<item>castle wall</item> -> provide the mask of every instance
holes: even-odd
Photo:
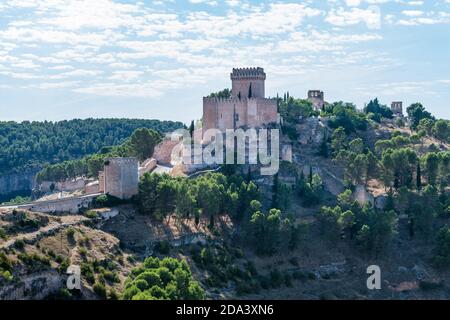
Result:
[[[149,159],[147,159],[139,168],[139,177],[143,176],[145,173],[153,171],[156,168],[157,164],[157,160],[153,158]]]
[[[68,180],[56,182],[50,181],[43,181],[38,187],[39,191],[44,192],[49,192],[51,191],[51,187],[53,184],[55,192],[56,191],[64,191],[69,192],[81,189],[83,189],[87,181],[87,179],[82,178],[78,178],[74,180]]]
[[[217,122],[217,129],[224,131],[227,129],[231,129],[234,128],[234,121],[233,117],[235,104],[238,99],[220,99],[218,100],[217,117],[218,115]]]
[[[137,194],[138,192],[138,184],[139,180],[138,171],[138,160],[135,158],[110,158],[106,160],[104,169],[105,179],[105,193],[121,199],[128,199]]]
[[[211,128],[216,128],[217,126],[217,121],[218,117],[217,113],[218,107],[218,99],[212,98],[203,98],[203,132]]]
[[[66,198],[55,200],[36,202],[31,204],[23,205],[19,206],[20,209],[24,209],[36,212],[49,213],[69,213],[74,214],[78,213],[80,209],[84,208],[88,208],[92,202],[99,194],[95,194],[86,196],[73,198]]]
[[[268,124],[272,123],[276,123],[278,119],[277,107],[277,103],[276,100],[272,99],[256,99],[257,103],[257,108],[258,118],[257,122],[255,126],[257,127],[261,127]]]

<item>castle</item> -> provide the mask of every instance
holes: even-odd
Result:
[[[400,101],[395,101],[391,103],[391,109],[394,115],[396,116],[403,117],[403,103]]]
[[[323,110],[325,104],[324,97],[324,92],[319,90],[309,90],[308,93],[308,101],[310,101],[312,103],[314,108],[319,111]]]
[[[269,99],[265,98],[265,85],[266,75],[263,68],[247,68],[239,69],[234,68],[230,76],[232,81],[232,88],[231,97],[227,98],[207,97],[203,97],[203,132],[209,129],[218,129],[222,131],[229,129],[245,128],[246,127],[259,128],[278,121],[277,103],[276,99]]]

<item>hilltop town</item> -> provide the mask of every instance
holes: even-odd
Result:
[[[147,259],[172,257],[186,262],[195,282],[191,295],[198,298],[218,299],[231,298],[258,299],[272,298],[301,299],[328,299],[449,298],[450,273],[443,267],[450,259],[450,253],[445,250],[448,239],[449,205],[450,125],[448,121],[436,119],[419,104],[410,105],[405,111],[402,101],[393,101],[388,108],[375,99],[359,110],[351,103],[326,101],[322,90],[309,90],[304,98],[297,99],[285,93],[283,97],[267,98],[265,91],[266,74],[263,68],[232,69],[230,76],[232,88],[203,97],[203,121],[186,129],[192,137],[187,146],[199,145],[201,153],[213,143],[202,138],[208,130],[278,129],[280,133],[279,154],[279,171],[274,175],[260,175],[261,164],[226,165],[185,163],[187,148],[182,136],[145,129],[120,145],[86,160],[97,160],[96,172],[77,175],[66,172],[61,179],[49,179],[54,168],[68,168],[63,164],[52,164],[42,169],[34,179],[34,199],[0,206],[1,218],[0,297],[18,299],[158,298],[149,283],[137,283],[141,266],[150,264]],[[383,290],[369,291],[366,286],[366,267],[374,263],[384,271]],[[72,292],[65,288],[66,270],[70,265],[81,266],[82,289]],[[141,137],[155,144],[143,155],[137,153],[132,141]],[[167,283],[161,296],[169,299]]]

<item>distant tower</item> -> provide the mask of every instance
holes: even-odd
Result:
[[[312,102],[314,108],[319,111],[323,109],[325,103],[324,98],[324,92],[319,90],[309,90],[308,93],[308,99],[311,103]]]
[[[235,67],[230,75],[232,82],[232,93],[233,97],[242,98],[265,98],[265,85],[266,75],[263,68],[244,68],[240,69]]]
[[[391,109],[394,115],[402,117],[403,115],[403,103],[400,101],[395,101],[391,103]]]
[[[122,199],[129,199],[138,193],[138,184],[139,180],[138,169],[138,160],[135,158],[107,158],[105,162],[104,171],[104,193]]]

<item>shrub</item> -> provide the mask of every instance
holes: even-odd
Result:
[[[106,299],[107,297],[107,291],[105,286],[101,283],[98,283],[98,282],[93,285],[93,289],[96,294],[103,299]]]
[[[6,231],[2,228],[0,226],[0,239],[7,240],[7,236]]]
[[[95,278],[94,273],[91,266],[87,263],[82,263],[81,268],[81,273],[86,279],[91,284],[95,282]]]
[[[94,219],[98,218],[98,215],[96,211],[90,210],[88,211],[84,214],[85,216],[86,217],[90,219]]]
[[[14,243],[14,247],[18,249],[19,250],[23,250],[25,246],[25,242],[21,239],[17,240]]]
[[[161,254],[166,255],[170,253],[171,246],[169,242],[166,240],[162,241],[160,241],[155,244],[155,250]]]
[[[73,227],[69,227],[66,231],[66,234],[68,238],[72,240],[74,239],[74,234],[75,236],[76,231]]]
[[[83,257],[85,258],[87,254],[87,249],[84,247],[79,247],[78,250],[79,254]]]
[[[8,258],[4,252],[0,252],[0,270],[12,271],[12,263],[10,259]]]

